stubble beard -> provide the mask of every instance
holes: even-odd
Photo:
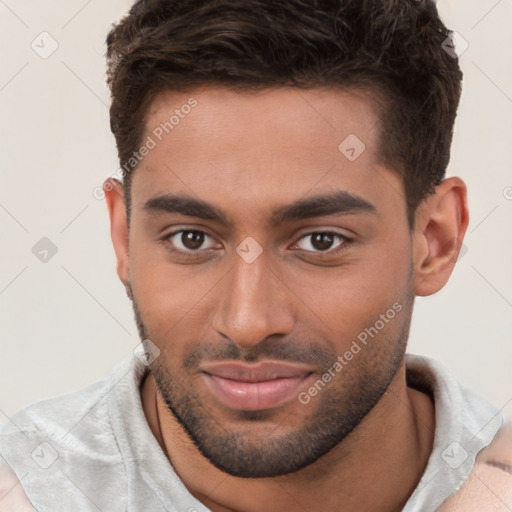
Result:
[[[164,356],[156,359],[150,368],[158,389],[169,410],[204,457],[217,468],[235,477],[252,478],[274,477],[296,472],[314,463],[343,441],[361,422],[380,400],[390,385],[403,362],[409,331],[413,299],[409,298],[403,312],[393,320],[401,322],[396,336],[392,339],[381,336],[373,340],[323,389],[311,401],[312,406],[305,415],[305,407],[297,400],[288,405],[292,416],[299,417],[300,423],[293,425],[286,423],[287,415],[280,423],[272,422],[272,411],[234,411],[227,422],[225,415],[217,419],[219,409],[207,402],[193,389],[186,385],[195,381],[189,373],[199,359],[197,353],[191,355],[178,371],[170,368]],[[145,325],[135,298],[133,298],[133,309],[141,339],[150,339],[162,349],[159,341],[151,338]],[[220,350],[215,357],[221,358],[229,353],[229,359],[255,360],[255,357],[244,357],[234,344],[224,351]],[[271,359],[275,349],[274,359],[283,360],[283,354],[291,347],[268,345],[265,349],[266,358]],[[322,359],[325,371],[332,366],[335,355],[320,350],[315,353],[315,363]],[[212,356],[211,346],[207,355]],[[297,361],[291,356],[288,361]]]

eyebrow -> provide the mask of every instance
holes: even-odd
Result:
[[[376,214],[377,211],[374,205],[361,197],[345,191],[338,191],[330,194],[319,195],[300,200],[293,204],[280,207],[272,213],[270,222],[272,226],[276,226],[282,223],[292,221],[337,214],[344,214],[367,213]]]
[[[314,196],[303,199],[289,205],[282,206],[272,211],[270,217],[269,224],[274,227],[286,222],[336,214],[377,213],[375,206],[361,197],[345,191],[338,191],[333,193]],[[150,198],[144,205],[143,210],[150,214],[174,213],[219,222],[227,226],[233,226],[226,214],[208,202],[188,196],[180,195],[165,194]]]
[[[144,204],[143,210],[150,214],[177,213],[182,215],[195,217],[207,220],[214,220],[227,225],[231,224],[224,213],[205,201],[182,195],[177,195],[168,194],[156,196],[150,199]]]

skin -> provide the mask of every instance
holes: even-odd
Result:
[[[432,295],[444,286],[452,272],[468,222],[465,184],[457,176],[445,179],[417,210],[412,233],[407,222],[404,186],[397,172],[380,164],[376,145],[378,120],[372,101],[361,93],[328,89],[296,90],[284,87],[253,95],[210,86],[193,90],[189,94],[165,92],[156,97],[146,119],[147,136],[193,95],[199,104],[142,160],[133,175],[131,220],[128,228],[122,185],[112,178],[105,188],[118,274],[135,306],[141,336],[148,337],[161,351],[142,387],[143,406],[151,429],[189,491],[213,511],[267,512],[337,510],[401,510],[423,473],[432,447],[434,428],[434,407],[429,397],[406,386],[403,356],[414,296]],[[255,419],[245,412],[230,410],[212,396],[198,367],[183,365],[194,353],[206,358],[236,350],[237,357],[272,359],[279,354],[303,354],[311,376],[298,391],[306,391],[325,372],[327,360],[307,358],[307,347],[333,357],[344,354],[358,335],[374,323],[396,302],[403,308],[307,406],[294,399]],[[343,439],[317,460],[287,474],[255,478],[232,476],[215,465],[197,448],[165,402],[172,381],[176,401],[193,399],[214,445],[235,433],[247,450],[256,447],[268,455],[313,426],[322,431],[316,420],[330,410],[350,426]],[[308,197],[344,190],[374,205],[374,211],[341,212],[270,225],[270,212]],[[143,207],[148,200],[162,193],[182,194],[206,201],[224,213],[230,224],[174,213],[149,214]],[[207,250],[181,259],[169,249],[179,247],[163,237],[183,228],[207,232]],[[316,250],[307,234],[329,231],[354,240],[337,254]],[[367,148],[355,161],[349,161],[337,148],[349,134],[356,134]],[[376,403],[351,425],[346,412],[358,406],[365,381]],[[264,250],[250,265],[235,250],[250,235]],[[386,386],[379,392],[373,381]]]
[[[494,441],[477,455],[475,469],[457,493],[448,498],[439,509],[439,512],[452,512],[461,511],[476,512],[481,511],[506,512],[512,510],[512,418],[509,417],[493,440]]]

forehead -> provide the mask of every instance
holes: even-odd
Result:
[[[282,145],[282,150],[286,150],[287,142],[315,139],[315,144],[320,150],[325,146],[332,150],[332,143],[351,134],[359,134],[369,149],[373,149],[375,133],[378,118],[374,102],[370,94],[357,89],[347,90],[329,88],[301,89],[294,87],[281,87],[257,91],[245,90],[239,91],[226,88],[209,86],[195,89],[187,93],[166,91],[157,95],[149,109],[146,118],[146,129],[149,134],[163,124],[170,121],[173,126],[168,135],[177,142],[186,136],[190,143],[187,148],[194,144],[194,132],[202,138],[207,135],[208,139],[200,141],[204,143],[221,140],[223,148],[230,142],[240,143],[238,136],[243,134],[252,135],[261,143],[263,136],[271,133],[274,146]],[[258,150],[247,138],[245,142],[255,150]],[[191,124],[195,125],[193,131],[186,130]],[[192,108],[187,107],[191,102],[198,103]],[[172,114],[179,114],[175,118],[171,120]]]
[[[143,140],[152,146],[135,171],[133,182],[133,203],[146,201],[149,196],[159,193],[182,193],[245,207],[279,206],[311,193],[317,194],[342,189],[358,195],[382,195],[382,185],[394,178],[381,176],[389,172],[379,164],[377,156],[378,118],[375,106],[369,97],[361,92],[321,88],[308,90],[284,87],[256,92],[237,91],[221,87],[202,87],[186,93],[169,91],[159,94],[148,109]],[[395,180],[391,191],[395,202],[400,194],[400,180]]]

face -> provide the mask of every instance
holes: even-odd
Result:
[[[158,387],[168,406],[203,455],[217,467],[237,477],[263,477],[291,473],[312,463],[342,441],[365,417],[383,395],[402,363],[412,310],[412,251],[402,181],[396,173],[380,165],[377,150],[378,120],[370,99],[360,94],[325,89],[305,90],[282,88],[247,94],[210,86],[185,94],[168,92],[157,97],[147,115],[144,142],[147,148],[134,174],[131,189],[132,206],[129,239],[129,285],[141,338],[149,338],[161,352],[150,367]]]

